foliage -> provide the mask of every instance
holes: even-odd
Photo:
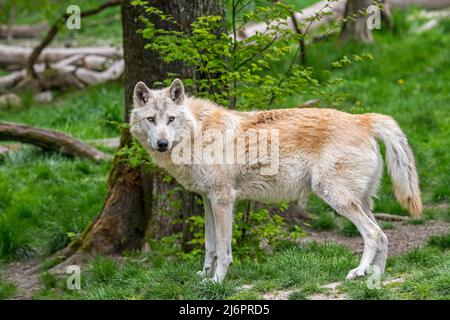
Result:
[[[309,94],[329,101],[323,89],[339,80],[332,77],[320,83],[313,75],[313,68],[301,65],[299,59],[300,49],[299,42],[309,37],[303,33],[298,33],[285,26],[294,9],[293,5],[280,1],[273,2],[269,7],[265,1],[253,1],[253,9],[247,9],[250,3],[246,1],[232,0],[231,24],[227,26],[222,16],[203,16],[191,24],[190,30],[184,30],[174,18],[154,7],[147,6],[141,1],[132,1],[136,5],[143,5],[149,15],[155,15],[166,22],[173,25],[177,30],[173,31],[158,28],[146,18],[141,17],[146,26],[141,32],[143,37],[149,41],[146,47],[159,53],[165,63],[181,62],[195,70],[195,78],[182,80],[197,96],[206,97],[222,105],[243,110],[252,109],[263,109],[284,104],[288,98],[294,94]],[[237,29],[250,22],[265,22],[267,21],[281,21],[270,25],[265,33],[258,33],[241,41],[236,41]],[[331,66],[336,67],[358,61],[363,61],[373,59],[369,54],[355,55],[350,59],[345,57]],[[324,12],[318,12],[312,20],[298,27],[307,30],[311,21],[323,18]],[[279,65],[285,63],[286,58],[289,62],[284,70],[280,70]],[[167,79],[163,84],[169,84],[172,79]]]
[[[13,296],[16,292],[17,291],[15,286],[11,283],[3,280],[3,278],[0,274],[0,300],[5,299],[7,299]]]
[[[311,224],[311,225],[314,229],[321,230],[327,230],[334,229],[336,226],[335,216],[333,212],[327,211],[322,211],[324,212],[319,212],[314,218]]]
[[[446,234],[448,235],[435,236],[431,237],[428,242],[428,243],[430,246],[434,246],[444,250],[446,249],[450,249],[450,234]]]
[[[288,230],[287,226],[283,218],[276,214],[271,214],[267,208],[251,209],[251,201],[245,201],[238,205],[234,218],[235,222],[233,226],[233,232],[234,252],[238,257],[259,256],[263,255],[267,252],[271,252],[283,239],[295,240],[305,234],[299,226],[294,226],[292,230]],[[285,205],[281,204],[279,208],[282,212],[286,209]]]
[[[341,228],[341,233],[349,237],[354,237],[359,235],[359,232],[355,225],[349,220],[345,218],[342,219]]]
[[[243,201],[237,205],[234,213],[233,236],[232,242],[234,246],[233,255],[238,258],[243,257],[264,257],[283,241],[288,240],[293,241],[305,235],[301,227],[296,225],[289,229],[282,217],[276,214],[271,214],[267,208],[252,209],[250,201]],[[187,253],[178,252],[178,256],[184,259],[189,259],[203,254],[204,236],[204,225],[205,221],[204,216],[194,215],[188,218],[187,223],[189,229],[193,236],[189,243],[194,249]],[[180,240],[180,235],[176,235],[163,238],[164,244],[159,243],[158,248],[164,252],[174,252],[170,249],[177,245]],[[282,211],[286,209],[286,204],[280,204],[278,209]],[[176,218],[172,223],[181,223]]]

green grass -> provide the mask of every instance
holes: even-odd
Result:
[[[5,299],[11,298],[16,292],[16,288],[13,284],[9,282],[4,280],[2,276],[0,274],[0,300]]]
[[[442,249],[450,249],[450,234],[447,235],[435,236],[434,236],[430,238],[428,242],[430,246],[436,247]]]
[[[40,104],[32,102],[26,103],[18,110],[0,111],[0,118],[5,121],[25,123],[35,126],[49,128],[62,131],[72,135],[80,139],[95,139],[119,136],[119,130],[117,125],[123,121],[123,86],[119,83],[109,83],[104,85],[90,87],[81,91],[76,90],[57,96],[54,102],[47,104]],[[23,98],[28,93],[23,93]]]
[[[220,284],[205,282],[195,273],[202,267],[199,260],[167,262],[157,267],[152,266],[149,262],[142,262],[143,255],[121,264],[107,258],[97,258],[82,275],[82,290],[78,292],[64,289],[65,281],[61,279],[55,292],[54,286],[46,286],[35,298],[49,298],[53,297],[91,299],[241,299],[260,298],[262,294],[275,290],[288,288],[305,293],[313,292],[320,285],[343,278],[348,270],[356,265],[357,261],[347,248],[335,245],[321,245],[313,244],[306,247],[298,247],[293,245],[279,250],[269,259],[261,261],[255,261],[251,259],[236,261],[231,268],[226,281]],[[245,284],[253,284],[252,289],[245,291],[238,289]]]
[[[378,289],[368,287],[365,279],[351,282],[345,282],[340,288],[341,292],[347,294],[350,298],[359,300],[364,299],[426,299],[435,300],[439,299],[450,300],[450,252],[447,247],[444,249],[439,249],[430,244],[428,247],[421,249],[416,249],[397,257],[389,259],[387,267],[388,272],[384,279],[397,279],[402,278],[402,281],[394,282],[388,284]],[[448,239],[450,235],[440,237]]]
[[[126,261],[118,262],[109,258],[96,258],[82,273],[82,289],[78,291],[68,290],[65,286],[65,278],[56,278],[45,273],[41,278],[43,289],[35,295],[36,299],[173,299],[251,299],[260,300],[265,294],[288,290],[288,298],[292,300],[303,300],[314,294],[327,292],[322,285],[338,281],[342,282],[337,291],[351,299],[361,300],[398,299],[450,299],[450,252],[447,246],[437,247],[431,241],[429,246],[422,249],[416,249],[397,257],[389,259],[383,281],[402,278],[402,281],[386,283],[378,289],[367,285],[374,282],[367,277],[359,280],[344,281],[346,273],[358,263],[357,257],[353,256],[347,248],[334,244],[299,246],[291,245],[278,250],[268,259],[258,261],[243,259],[234,262],[225,281],[220,284],[205,282],[195,273],[201,266],[200,262],[195,260],[168,262],[156,267],[142,253]],[[439,238],[448,240],[449,235]]]
[[[64,247],[74,236],[78,235],[100,210],[106,193],[106,176],[110,167],[110,163],[98,164],[85,160],[71,159],[58,155],[47,155],[32,147],[28,147],[7,157],[0,166],[0,192],[1,196],[0,215],[0,257],[9,259],[24,258],[33,253],[44,254],[50,254]]]
[[[336,227],[336,223],[334,213],[329,211],[323,211],[315,215],[313,220],[311,223],[311,227],[312,227],[317,230],[330,230],[335,228]]]
[[[345,218],[344,217],[341,221],[340,232],[344,235],[350,237],[354,237],[359,235],[359,232],[355,225],[349,220]]]
[[[395,229],[395,224],[392,222],[388,222],[384,221],[379,223],[381,228],[383,229],[381,230],[390,230]]]
[[[0,162],[0,259],[18,259],[33,256],[46,256],[62,248],[81,232],[100,210],[106,193],[106,179],[110,168],[111,162],[97,164],[88,160],[72,159],[56,154],[45,153],[36,147],[24,146],[20,151],[10,154]],[[62,131],[82,140],[116,137],[120,134],[117,124],[122,122],[123,114],[123,89],[119,83],[111,83],[103,85],[91,87],[82,91],[72,91],[56,97],[54,102],[47,104],[36,104],[30,100],[17,110],[0,112],[2,120],[27,124]],[[25,92],[22,97],[28,97]]]

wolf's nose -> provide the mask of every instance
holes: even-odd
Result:
[[[158,149],[160,151],[166,151],[169,143],[168,140],[164,139],[161,139],[157,141]]]

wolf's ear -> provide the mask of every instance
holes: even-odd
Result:
[[[133,94],[133,104],[135,108],[141,107],[145,106],[151,97],[151,93],[149,88],[142,82],[138,82],[135,86]]]
[[[171,99],[178,104],[182,104],[184,100],[185,96],[184,86],[181,80],[179,79],[175,79],[169,88],[169,94]]]

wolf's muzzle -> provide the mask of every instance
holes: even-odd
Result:
[[[160,152],[164,152],[167,151],[169,143],[168,140],[164,139],[161,139],[157,141],[157,143],[158,149],[156,149]]]

